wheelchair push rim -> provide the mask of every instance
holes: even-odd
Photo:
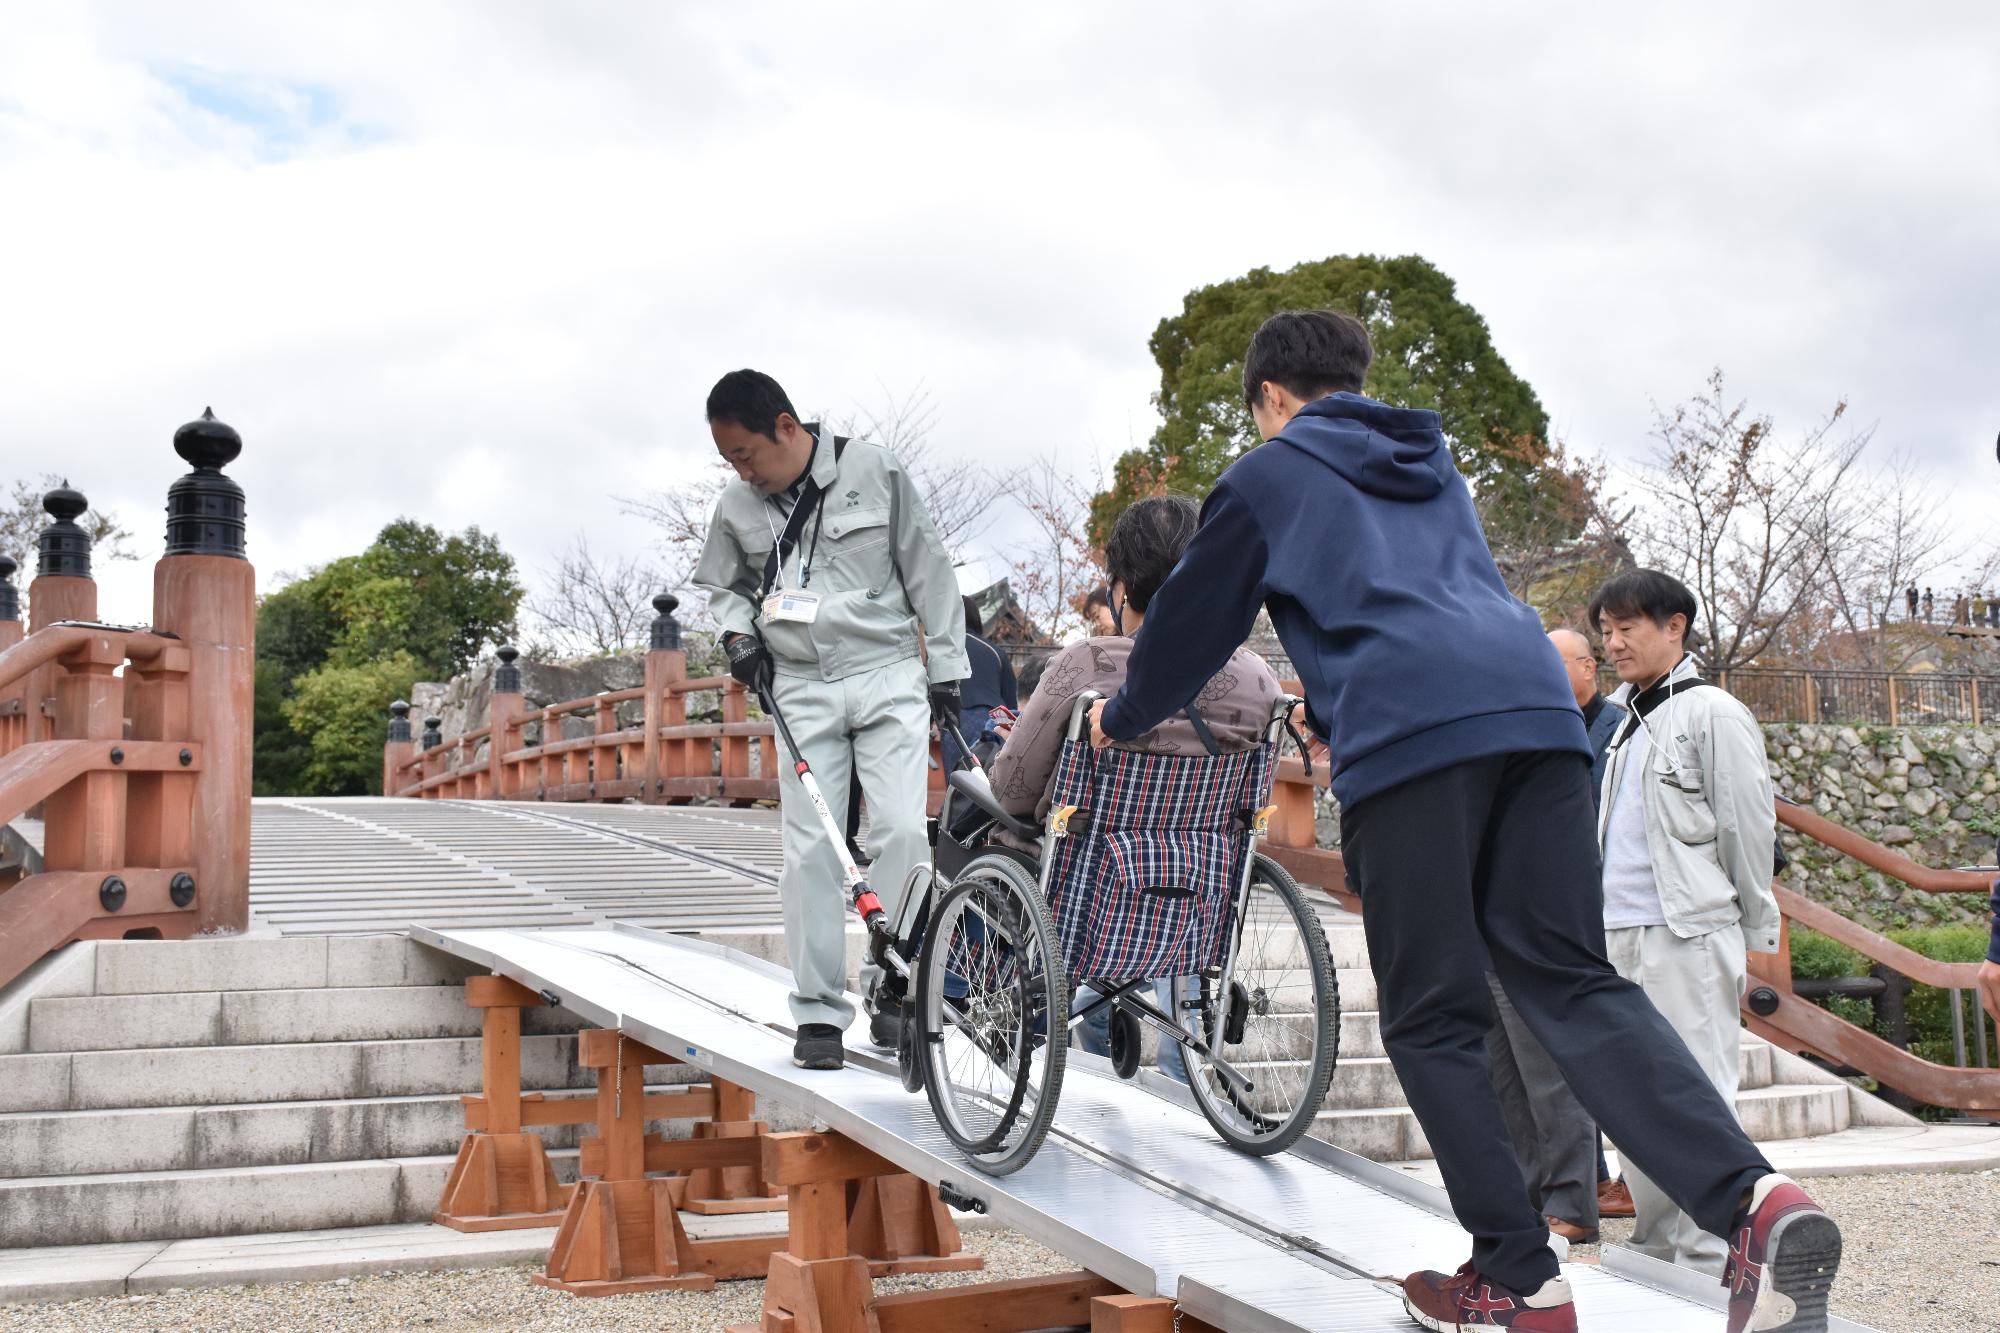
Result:
[[[1244,1152],[1263,1156],[1284,1150],[1309,1130],[1321,1109],[1337,1058],[1339,1003],[1335,972],[1318,914],[1290,875],[1263,855],[1255,855],[1236,917],[1233,946],[1224,967],[1203,978],[1202,1042],[1181,1044],[1191,1092],[1199,1109],[1226,1143]],[[1204,1045],[1250,1085],[1247,1092],[1198,1047]]]
[[[942,1130],[982,1171],[999,1176],[1017,1170],[1035,1155],[1052,1122],[1061,1083],[1067,1027],[1067,991],[1053,925],[1031,877],[1007,857],[983,856],[970,862],[933,906],[919,960],[914,1020],[923,1087]]]

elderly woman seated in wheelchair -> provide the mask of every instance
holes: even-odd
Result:
[[[984,1171],[1002,1175],[1030,1161],[1054,1120],[1069,1030],[1106,1016],[1112,1067],[1123,1078],[1138,1071],[1142,1028],[1158,1033],[1164,1068],[1180,1067],[1195,1104],[1225,1141],[1250,1154],[1281,1152],[1313,1124],[1333,1069],[1339,1016],[1334,976],[1316,909],[1283,869],[1255,852],[1292,706],[1261,658],[1239,650],[1182,716],[1129,746],[1093,751],[1084,721],[1089,705],[1121,684],[1132,640],[1121,635],[1088,640],[1054,658],[987,774],[969,766],[951,774],[928,881],[905,899],[915,905],[898,1058],[907,1086],[925,1089],[942,1129]],[[1106,547],[1114,615],[1129,635],[1192,535],[1197,519],[1192,501],[1165,497],[1138,502],[1119,520]]]

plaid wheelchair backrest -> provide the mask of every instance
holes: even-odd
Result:
[[[1250,839],[1250,819],[1267,798],[1273,751],[1270,745],[1218,756],[1161,755],[1119,750],[1094,751],[1085,742],[1065,743],[1051,790],[1052,806],[1076,806],[1080,812],[1058,847],[1050,881],[1050,905],[1073,980],[1185,975],[1222,960],[1229,932],[1234,898]]]

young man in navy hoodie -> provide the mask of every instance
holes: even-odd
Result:
[[[1431,1146],[1474,1255],[1455,1275],[1420,1271],[1403,1282],[1406,1309],[1429,1329],[1510,1327],[1525,1333],[1572,1333],[1576,1311],[1508,1138],[1489,1076],[1484,1036],[1494,1017],[1484,973],[1490,968],[1596,1121],[1634,1162],[1704,1228],[1731,1237],[1728,1330],[1821,1330],[1840,1248],[1838,1228],[1789,1178],[1773,1173],[1674,1032],[1637,987],[1619,977],[1605,956],[1588,739],[1561,665],[1534,611],[1507,592],[1433,411],[1393,408],[1360,395],[1372,351],[1361,321],[1330,311],[1275,314],[1256,333],[1245,356],[1244,397],[1265,443],[1234,463],[1206,500],[1198,533],[1155,599],[1118,694],[1092,712],[1095,744],[1139,736],[1190,701],[1266,609],[1305,686],[1310,728],[1329,743],[1348,879],[1361,896],[1385,1048]]]

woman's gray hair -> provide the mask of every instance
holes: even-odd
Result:
[[[1127,603],[1142,614],[1165,579],[1179,561],[1199,525],[1199,505],[1190,497],[1172,495],[1143,498],[1126,509],[1116,522],[1104,549],[1108,579],[1124,585]]]

